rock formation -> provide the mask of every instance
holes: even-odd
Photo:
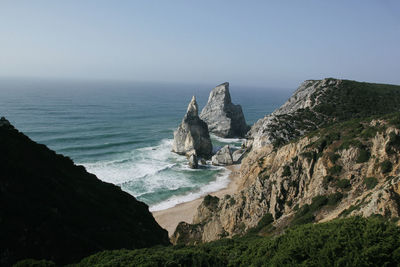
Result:
[[[241,106],[232,104],[229,89],[229,83],[226,82],[214,88],[211,92],[207,103],[200,114],[200,118],[206,122],[208,126],[210,132],[218,136],[223,137],[244,137],[247,132],[249,128],[246,123],[245,118],[243,114]]]
[[[384,85],[387,89],[387,96],[382,89],[375,84],[330,78],[321,80],[308,80],[303,82],[289,99],[286,103],[272,113],[257,121],[251,128],[247,135],[250,140],[248,146],[252,145],[256,148],[260,148],[265,145],[272,144],[275,146],[280,146],[305,134],[335,122],[358,118],[395,112],[400,110],[400,98],[394,87],[388,85]]]
[[[198,113],[198,108],[196,100],[194,96],[188,106],[187,112],[178,128],[174,133],[174,139],[172,149],[172,151],[178,154],[184,155],[195,152],[197,156],[206,158],[210,158],[212,151],[212,145],[207,125],[204,121],[199,118]]]
[[[373,135],[367,139],[354,137],[353,146],[341,146],[343,140],[334,140],[323,147],[318,146],[331,134],[318,133],[316,137],[304,137],[297,141],[283,146],[275,150],[272,145],[267,145],[260,149],[251,151],[243,161],[240,171],[242,177],[239,187],[239,193],[219,199],[213,207],[204,202],[199,206],[192,225],[185,225],[185,228],[178,228],[174,234],[174,242],[182,242],[182,236],[190,244],[215,240],[223,236],[231,237],[238,234],[244,234],[258,223],[265,215],[270,214],[274,221],[273,226],[279,231],[290,225],[292,221],[307,220],[306,222],[324,222],[335,218],[355,215],[368,216],[379,214],[387,218],[397,218],[400,214],[400,129],[380,120],[379,124],[384,130]],[[312,213],[308,213],[308,217],[301,217],[301,213],[306,211],[306,208],[315,206],[316,201],[322,201],[322,205]],[[363,123],[363,128],[367,131],[376,127],[376,121]],[[337,130],[347,133],[355,130],[350,128],[349,130]]]
[[[233,152],[232,155],[233,162],[236,164],[236,163],[240,163],[242,159],[245,154],[246,150],[241,148],[242,149],[239,149]]]
[[[57,154],[49,149],[45,145],[37,144],[18,131],[6,119],[0,118],[0,156],[1,168],[0,191],[0,266],[10,266],[19,260],[30,258],[51,260],[60,266],[75,262],[86,256],[103,250],[144,248],[159,245],[168,245],[169,241],[167,231],[161,228],[150,213],[146,204],[138,201],[131,195],[121,190],[118,186],[100,181],[96,176],[87,172],[84,167],[75,165],[70,158]]]
[[[198,159],[196,153],[193,151],[191,154],[190,152],[187,154],[189,167],[193,169],[197,169],[198,167]]]
[[[213,156],[212,157],[212,164],[215,165],[220,166],[227,165],[231,165],[233,164],[233,160],[231,150],[228,144],[217,151],[217,153]]]
[[[362,83],[351,81],[331,79],[325,79],[318,81],[306,81],[283,106],[254,125],[249,134],[250,140],[245,145],[247,152],[241,163],[239,192],[214,201],[212,206],[205,199],[198,209],[192,224],[181,225],[174,234],[174,242],[191,244],[244,234],[270,218],[272,222],[265,231],[273,231],[278,234],[291,225],[313,222],[323,222],[336,218],[356,215],[369,216],[378,214],[386,218],[397,219],[400,213],[400,113],[394,113],[400,109],[400,86]]]

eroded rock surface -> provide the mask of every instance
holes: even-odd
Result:
[[[217,153],[213,156],[212,157],[212,164],[218,166],[231,165],[233,164],[233,160],[231,150],[228,144],[217,151]]]
[[[187,112],[178,128],[174,133],[174,139],[172,149],[172,151],[178,154],[186,155],[190,152],[195,151],[197,156],[206,158],[210,158],[212,151],[212,145],[207,125],[204,121],[199,118],[198,113],[198,106],[194,95],[191,101],[188,106]]]
[[[200,117],[203,120],[207,123],[210,132],[218,136],[223,137],[243,137],[247,132],[249,128],[246,122],[240,105],[234,105],[231,100],[229,89],[229,83],[226,82],[214,88],[210,93],[208,101],[206,105],[201,112]]]
[[[268,226],[276,233],[280,233],[292,225],[313,222],[323,222],[336,218],[357,215],[365,216],[378,215],[395,220],[400,214],[400,114],[398,113],[400,105],[400,86],[364,83],[329,78],[322,80],[312,80],[304,82],[288,101],[273,113],[258,121],[252,128],[244,145],[246,153],[241,163],[239,192],[233,195],[227,195],[215,202],[205,201],[199,206],[192,225],[186,225],[187,233],[183,228],[179,234],[191,242],[204,242],[244,234],[254,228],[265,218],[272,218],[273,223]]]

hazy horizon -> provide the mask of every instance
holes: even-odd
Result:
[[[178,83],[217,85],[228,80],[232,86],[240,86],[295,89],[304,80],[330,77],[378,83],[400,84],[399,68],[400,56],[398,45],[400,41],[400,1],[337,1],[333,2],[309,1],[289,1],[284,3],[272,1],[255,1],[245,3],[238,1],[176,1],[170,2],[144,1],[84,1],[55,2],[42,0],[33,2],[27,1],[1,1],[0,6],[0,79],[28,79]]]

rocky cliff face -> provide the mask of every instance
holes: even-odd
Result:
[[[3,117],[0,121],[0,160],[1,164],[0,197],[0,266],[9,266],[19,260],[27,258],[44,259],[52,260],[59,265],[76,262],[82,258],[96,252],[108,249],[139,248],[169,244],[167,231],[161,228],[148,210],[148,206],[114,185],[100,181],[96,176],[87,172],[83,166],[75,166],[71,159],[55,153],[43,145],[37,144],[18,131]]]
[[[226,82],[214,88],[211,92],[207,103],[200,114],[200,118],[206,122],[208,126],[210,132],[218,136],[223,137],[242,137],[245,135],[249,128],[246,123],[245,118],[240,105],[234,105],[231,100],[229,89],[229,83]]]
[[[384,114],[400,110],[400,95],[398,86],[364,83],[346,80],[329,78],[321,80],[308,80],[302,83],[286,103],[272,113],[257,121],[251,128],[247,135],[252,145],[256,148],[260,148],[265,145],[270,144],[277,146],[284,144],[309,132],[318,129],[334,122],[343,121],[354,118],[360,118],[373,115]]]
[[[177,229],[173,239],[177,244],[182,240],[178,237],[185,235],[186,242],[193,243],[215,240],[225,236],[231,237],[237,234],[243,234],[257,225],[263,217],[270,214],[274,219],[273,228],[282,229],[303,220],[314,222],[330,220],[334,218],[355,215],[369,216],[379,214],[388,218],[397,218],[400,214],[400,165],[399,161],[400,143],[400,130],[386,121],[373,121],[360,123],[360,132],[368,133],[369,137],[355,137],[348,140],[347,136],[354,128],[342,128],[335,132],[320,132],[314,136],[308,136],[277,149],[270,145],[265,146],[261,149],[254,150],[243,160],[241,168],[242,181],[240,187],[240,193],[217,200],[212,205],[203,201],[195,215],[193,228],[186,224],[184,228],[196,233],[191,240],[188,236],[188,230],[183,234],[181,229]],[[324,202],[311,212],[305,211],[314,205],[316,200]],[[343,133],[331,140],[331,137]],[[202,233],[200,238],[198,233]]]
[[[212,151],[212,145],[207,125],[204,121],[199,118],[198,113],[198,106],[194,95],[191,101],[188,106],[187,112],[178,128],[174,133],[174,139],[173,144],[172,151],[176,153],[189,156],[194,153],[198,156],[206,158],[210,158]]]
[[[335,218],[356,215],[368,216],[377,214],[389,218],[398,218],[400,211],[400,164],[399,160],[400,144],[400,114],[376,115],[373,119],[365,117],[375,114],[382,114],[398,110],[400,99],[400,87],[358,83],[331,79],[327,79],[320,81],[306,81],[282,107],[255,124],[250,132],[252,149],[244,158],[240,169],[241,179],[240,192],[232,196],[228,195],[221,199],[204,200],[195,215],[193,225],[187,224],[178,227],[172,239],[174,243],[194,243],[215,240],[225,236],[230,237],[256,229],[267,234],[271,232],[278,233],[290,226],[310,222],[321,222]],[[360,89],[365,94],[356,99]],[[380,102],[379,106],[373,103],[373,99]],[[349,121],[349,117],[360,117]]]

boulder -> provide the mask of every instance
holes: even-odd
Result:
[[[10,127],[11,125],[9,121],[4,117],[1,117],[0,120],[0,127]]]
[[[178,128],[174,133],[174,139],[172,147],[172,151],[178,154],[186,155],[190,152],[194,151],[197,156],[209,159],[212,153],[212,145],[207,125],[204,121],[199,118],[198,113],[198,108],[196,100],[194,96],[188,106],[187,112]]]
[[[227,82],[216,86],[210,93],[208,101],[206,105],[201,112],[200,117],[203,120],[207,123],[210,132],[218,136],[227,138],[236,137],[244,137],[248,130],[249,130],[249,126],[247,125],[240,105],[235,105],[231,102],[231,98],[229,90],[229,83]]]
[[[198,159],[196,153],[191,153],[189,154],[188,155],[188,163],[189,167],[193,169],[197,169],[198,167]]]
[[[232,154],[232,158],[234,163],[240,163],[246,151],[245,149],[239,149],[235,151]]]
[[[212,164],[215,165],[220,166],[227,165],[231,165],[233,164],[233,160],[231,151],[229,145],[227,145],[225,146],[219,150],[217,152],[212,158]]]

